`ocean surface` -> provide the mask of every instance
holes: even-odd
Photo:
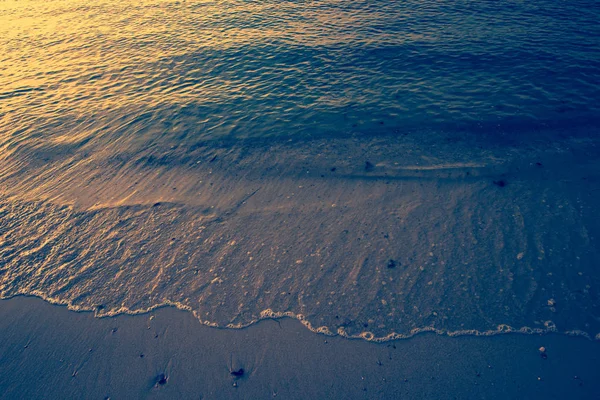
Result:
[[[98,316],[142,312],[165,305],[190,310],[204,324],[237,329],[268,317],[298,317],[312,330],[376,341],[404,337],[426,330],[453,335],[553,331],[595,337],[600,334],[600,8],[598,1],[377,1],[142,1],[0,0],[0,298],[31,294],[79,310],[94,310]]]

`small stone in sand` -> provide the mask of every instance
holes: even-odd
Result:
[[[156,384],[161,386],[166,384],[168,379],[166,375],[163,372],[156,377]]]

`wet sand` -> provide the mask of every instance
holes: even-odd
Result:
[[[256,399],[271,398],[298,399],[317,398],[374,399],[397,398],[425,399],[540,398],[596,398],[600,393],[600,343],[583,338],[554,334],[540,335],[504,334],[487,337],[462,336],[453,338],[426,333],[410,338],[381,344],[314,334],[294,319],[266,320],[240,330],[211,328],[200,324],[190,313],[172,308],[162,308],[146,314],[99,318],[88,312],[75,312],[28,296],[0,301],[0,398],[153,398]],[[543,345],[546,349],[547,358],[542,357],[538,349]],[[240,377],[233,377],[232,371],[240,372]]]
[[[381,340],[433,329],[446,333],[487,332],[514,330],[573,332],[594,337],[600,332],[598,261],[600,257],[600,216],[597,211],[600,195],[596,188],[600,173],[598,138],[572,138],[561,143],[531,142],[510,145],[444,140],[438,135],[427,140],[414,137],[342,138],[307,141],[249,141],[242,143],[207,143],[200,147],[167,145],[126,154],[118,145],[91,155],[87,161],[71,159],[44,163],[23,149],[0,163],[0,278],[0,298],[31,294],[81,310],[98,310],[100,314],[137,313],[168,304],[194,313],[198,319],[223,327],[239,328],[274,315],[297,316],[316,330]]]

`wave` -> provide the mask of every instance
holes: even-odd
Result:
[[[383,343],[396,340],[408,339],[420,334],[431,333],[442,336],[456,337],[465,336],[494,336],[502,334],[514,334],[541,335],[555,333],[576,337],[581,337],[591,340],[600,341],[600,332],[593,337],[586,332],[579,330],[572,330],[559,332],[552,321],[545,321],[546,329],[526,327],[516,328],[501,323],[496,329],[483,331],[469,330],[446,331],[430,327],[414,328],[407,334],[400,334],[393,332],[381,337],[375,336],[372,332],[366,331],[351,336],[340,327],[335,332],[326,326],[315,327],[301,314],[295,314],[291,312],[275,312],[269,309],[261,311],[259,319],[242,324],[222,326],[210,321],[202,320],[190,307],[174,302],[167,302],[153,306],[147,309],[139,310],[130,310],[125,307],[112,311],[105,311],[97,308],[89,309],[73,305],[55,298],[48,298],[38,293],[29,293],[27,294],[17,294],[10,297],[0,297],[3,301],[20,297],[36,297],[54,305],[65,306],[70,310],[76,312],[93,312],[96,318],[109,318],[121,315],[141,315],[150,313],[161,308],[172,307],[185,312],[191,312],[201,325],[219,329],[244,329],[263,320],[275,320],[288,318],[297,320],[311,332],[327,336],[340,336],[347,339],[362,340],[378,343]]]
[[[477,157],[455,144],[423,163],[425,150],[388,140],[370,143],[377,148],[376,157],[364,156],[366,141],[312,141],[306,147],[300,143],[243,149],[203,149],[205,162],[186,168],[177,163],[141,165],[133,157],[116,172],[100,158],[73,173],[46,175],[27,170],[28,179],[4,178],[4,192],[0,196],[0,297],[32,294],[100,314],[143,312],[165,304],[192,311],[201,322],[219,327],[242,327],[271,315],[289,316],[308,323],[311,330],[373,340],[410,336],[424,329],[452,335],[460,332],[495,332],[502,325],[530,328],[534,332],[583,332],[592,336],[600,330],[596,309],[599,223],[596,210],[598,192],[588,189],[597,174],[596,158],[573,157],[574,142],[569,152],[529,149],[521,151],[512,150],[509,158],[503,149]],[[527,330],[529,328],[505,328],[511,331]]]

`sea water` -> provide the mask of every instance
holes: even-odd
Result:
[[[600,102],[600,8],[595,1],[225,1],[143,1],[7,0],[0,2],[0,296],[33,295],[101,315],[142,312],[169,304],[192,311],[204,324],[240,328],[266,317],[292,316],[319,332],[378,340],[407,336],[425,330],[449,334],[558,331],[594,336],[600,331],[600,227],[599,146]]]

